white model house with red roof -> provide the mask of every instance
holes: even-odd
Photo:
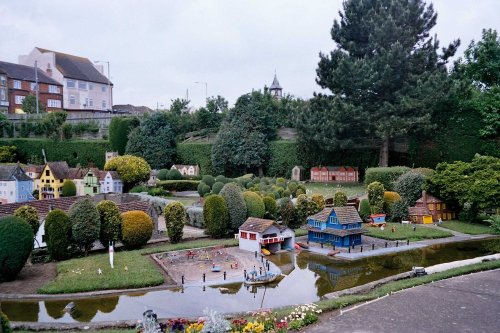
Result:
[[[260,253],[262,249],[266,249],[273,253],[282,250],[289,249],[293,249],[295,242],[295,235],[293,230],[285,226],[281,226],[273,220],[271,220],[249,217],[239,228],[239,232],[235,236],[239,241],[239,249]]]

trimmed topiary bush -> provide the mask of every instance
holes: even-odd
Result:
[[[13,216],[6,216],[1,218],[0,219],[0,281],[5,280],[9,281],[14,279],[22,269],[27,260],[30,255],[33,248],[33,240],[34,236],[30,225],[21,218]]]
[[[186,216],[186,211],[184,207],[180,202],[174,201],[165,206],[164,211],[165,222],[167,230],[167,233],[171,243],[177,243],[182,240],[183,232],[183,228],[187,221]]]
[[[77,189],[75,184],[72,180],[68,179],[66,179],[63,184],[61,196],[64,197],[69,197],[76,196],[77,192]]]
[[[39,229],[40,225],[39,217],[38,214],[37,210],[33,207],[26,205],[22,206],[15,210],[14,215],[15,216],[21,218],[29,224],[32,229],[34,235],[36,235]]]
[[[192,180],[168,180],[164,181],[160,181],[157,183],[157,187],[160,187],[168,191],[196,191],[200,183],[200,181]]]
[[[103,170],[110,171],[117,171],[121,178],[127,188],[129,188],[136,184],[140,182],[146,182],[150,177],[151,168],[144,158],[131,155],[125,155],[112,158],[106,164]]]
[[[223,187],[224,187],[224,183],[218,181],[214,183],[212,187],[212,193],[215,194],[219,194]]]
[[[212,187],[215,182],[215,178],[213,176],[209,175],[205,175],[202,177],[202,181],[209,186]]]
[[[226,183],[230,181],[226,178],[226,177],[222,175],[217,175],[219,176],[215,177],[215,182],[220,182],[225,184]]]
[[[390,191],[394,191],[394,184],[398,177],[408,172],[410,168],[402,166],[395,166],[393,167],[383,167],[367,168],[365,174],[365,184],[370,184],[374,182],[378,182],[382,184],[386,190]]]
[[[176,169],[172,169],[171,171],[170,169],[167,175],[167,180],[183,180],[184,178],[182,174]]]
[[[63,260],[69,258],[69,249],[71,245],[71,222],[67,214],[63,211],[59,209],[55,209],[48,213],[45,219],[45,237],[47,248],[51,258],[55,260]]]
[[[250,217],[263,218],[265,213],[266,212],[264,203],[262,199],[257,193],[249,191],[245,191],[244,193],[243,191],[243,197],[246,205],[247,211],[247,217]]]
[[[395,191],[400,194],[401,198],[406,202],[407,206],[414,206],[416,201],[421,197],[423,188],[425,181],[425,176],[420,173],[417,173],[412,171],[404,174],[399,177],[396,181],[395,186]]]
[[[367,200],[369,199],[362,199],[360,202],[359,213],[361,218],[365,221],[368,219],[371,214],[371,210],[369,201]]]
[[[392,191],[385,191],[384,194],[384,203],[383,208],[384,206],[384,211],[386,214],[390,214],[392,207],[394,204],[396,202],[401,200],[401,196],[396,192]]]
[[[245,222],[247,214],[247,208],[240,188],[237,184],[233,183],[227,183],[223,188],[219,194],[224,198],[228,208],[231,225],[232,230],[236,230]]]
[[[305,190],[304,190],[300,188],[298,188],[295,193],[296,193],[296,197],[300,196],[301,195],[305,195]]]
[[[153,223],[150,216],[146,213],[142,211],[129,211],[121,214],[122,222],[122,227],[121,231],[122,235],[122,242],[126,248],[130,249],[134,249],[139,248],[146,244],[149,239],[151,238],[153,230]]]
[[[347,196],[344,192],[340,191],[336,191],[334,195],[333,201],[333,205],[336,207],[342,207],[347,205],[348,198],[347,197]]]
[[[113,201],[107,200],[103,200],[98,203],[96,207],[100,217],[100,234],[99,239],[102,245],[105,247],[109,246],[110,241],[114,242],[118,241],[121,237],[121,218],[119,210],[117,206]]]
[[[218,195],[211,195],[205,199],[203,210],[203,217],[207,233],[209,235],[214,238],[218,238],[223,237],[230,232],[231,228],[229,213],[226,202],[222,196]]]
[[[159,171],[157,177],[158,180],[167,180],[169,171],[168,169],[162,169],[160,170]]]
[[[371,212],[372,214],[376,214],[383,213],[384,195],[385,190],[383,185],[379,182],[374,182],[369,184],[367,188],[368,192],[368,199],[370,204]]]
[[[324,195],[318,194],[314,194],[311,196],[311,200],[316,203],[317,207],[319,210],[323,210],[325,206],[325,200],[323,196]]]
[[[100,217],[96,207],[92,200],[88,198],[76,202],[70,207],[68,216],[69,216],[72,226],[72,238],[74,242],[80,249],[84,251],[85,257],[88,253],[88,252],[93,246],[94,241],[98,239],[100,235]]]
[[[267,219],[276,219],[277,210],[278,210],[277,206],[276,201],[274,198],[269,195],[267,196],[266,196],[262,199],[265,207],[265,212],[264,217]]]

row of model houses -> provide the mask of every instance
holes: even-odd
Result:
[[[101,171],[96,168],[69,168],[67,162],[49,162],[41,166],[28,166],[23,168],[19,164],[11,165],[0,165],[0,202],[4,204],[8,203],[25,202],[30,200],[59,198],[62,193],[62,188],[65,180],[71,180],[76,184],[77,196],[89,195],[91,196],[101,193],[123,193],[123,183],[119,175],[116,171]],[[38,190],[38,196],[36,199],[32,194],[34,190]]]
[[[315,166],[310,169],[310,181],[315,182],[327,182],[350,183],[354,183],[359,181],[359,173],[357,167],[345,166],[325,166],[321,167]],[[292,170],[292,179],[298,181],[305,181],[305,176],[306,170],[301,166],[295,166]]]
[[[112,91],[113,85],[103,73],[103,65],[96,65],[86,58],[35,47],[29,54],[19,56],[19,64],[0,61],[0,112],[7,113],[23,113],[22,104],[25,97],[31,94],[35,95],[38,89],[39,100],[46,108],[47,112],[63,109],[67,111],[107,111],[112,109]]]

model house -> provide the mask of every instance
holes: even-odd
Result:
[[[278,225],[274,220],[270,220],[250,217],[239,227],[239,233],[234,236],[239,240],[239,248],[248,251],[260,253],[263,248],[265,248],[273,253],[283,249],[292,249],[295,243],[295,234],[290,228]]]
[[[69,168],[67,174],[66,179],[70,180],[75,184],[76,188],[76,196],[83,196],[84,194],[84,178],[86,171],[85,169],[77,168]]]
[[[33,199],[32,195],[33,189],[33,181],[17,163],[13,165],[0,165],[0,203],[2,204],[22,202],[25,202]]]
[[[25,172],[33,181],[33,189],[38,189],[38,186],[40,182],[40,179],[39,179],[44,167],[44,165],[29,165],[23,168]]]
[[[44,71],[46,75],[50,77],[64,86],[63,97],[63,108],[68,111],[82,111],[86,110],[95,111],[107,111],[112,109],[112,91],[113,85],[103,73],[104,69],[102,65],[96,65],[87,58],[63,53],[35,47],[30,53],[19,57],[19,63],[24,65],[33,66],[37,62],[39,68]]]
[[[292,170],[292,180],[298,181],[302,181],[305,180],[305,169],[301,166],[295,166]]]
[[[63,162],[50,162],[46,163],[40,175],[40,181],[37,188],[39,192],[39,199],[42,200],[46,199],[59,198],[62,192],[62,187],[64,180],[68,178],[69,169],[68,165],[65,161]]]
[[[308,241],[319,243],[328,243],[337,246],[344,247],[361,244],[361,236],[364,232],[361,226],[362,220],[354,206],[345,206],[343,207],[339,207],[325,208],[320,212],[307,218]]]
[[[422,191],[422,197],[416,201],[415,206],[409,208],[409,215],[412,222],[415,223],[431,224],[440,220],[450,220],[455,218],[455,212],[449,209],[446,204],[441,200],[433,196],[426,193],[426,191]]]
[[[99,174],[100,189],[100,193],[123,193],[123,183],[119,175],[116,171],[101,171]]]
[[[177,170],[184,176],[199,176],[199,166],[197,165],[184,165],[176,164],[178,165],[173,165],[171,168],[171,170]]]
[[[356,167],[345,166],[333,167],[325,167],[315,167],[311,168],[311,178],[310,178],[312,182],[329,182],[346,183],[359,182],[359,177],[358,168]]]
[[[86,171],[84,176],[83,177],[83,195],[88,195],[93,196],[100,193],[101,188],[100,179],[99,180],[100,175],[100,171],[96,168],[91,168]]]
[[[4,62],[0,62],[0,70],[5,73],[0,75],[0,104],[9,111],[7,113],[25,113],[22,109],[22,104],[26,96],[36,94],[38,88],[39,104],[45,106],[46,112],[62,110],[63,88],[62,84],[47,75],[39,68],[35,72],[34,64],[28,66]]]
[[[155,186],[158,179],[158,175],[159,171],[157,170],[151,170],[150,173],[150,177],[148,181],[147,180],[147,185],[150,186]]]

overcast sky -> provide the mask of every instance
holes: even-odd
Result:
[[[308,99],[319,88],[314,81],[319,51],[328,52],[334,47],[329,33],[333,22],[341,8],[342,0],[192,0],[106,0],[15,0],[0,0],[0,60],[17,63],[18,55],[28,53],[36,46],[85,57],[91,60],[103,60],[111,62],[111,79],[114,84],[114,104],[146,105],[155,109],[157,104],[169,106],[172,98],[185,97],[187,89],[193,106],[204,105],[205,85],[194,82],[208,82],[208,95],[222,95],[233,104],[237,97],[254,89],[260,89],[271,84],[275,70],[285,93]],[[493,28],[500,32],[500,0],[433,0],[434,7],[439,15],[435,29],[442,46],[457,38],[461,39],[460,55],[472,39],[480,40],[482,28]]]

